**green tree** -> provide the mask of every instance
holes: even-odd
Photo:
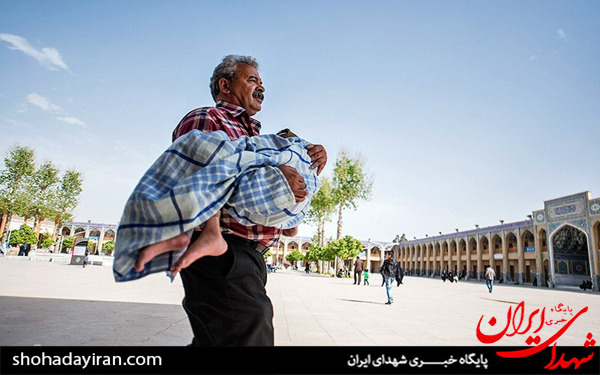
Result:
[[[102,251],[104,251],[107,255],[111,255],[114,250],[115,244],[115,242],[113,241],[107,241],[102,244]]]
[[[64,237],[62,241],[61,250],[70,249],[74,247],[75,239],[73,236],[66,236],[68,237]]]
[[[60,224],[66,221],[72,220],[72,213],[79,203],[79,197],[82,191],[83,179],[81,173],[73,170],[67,170],[63,175],[56,196],[54,208],[51,217],[54,219],[55,225],[53,233],[54,238],[58,233],[58,229]]]
[[[10,240],[10,245],[14,246],[20,244],[36,244],[38,241],[38,239],[34,232],[33,228],[27,225],[23,224],[18,230],[14,230],[11,235]]]
[[[304,259],[304,256],[297,250],[295,250],[295,251],[288,254],[285,259],[291,263],[293,264],[294,262],[299,261]]]
[[[307,222],[317,224],[317,243],[320,247],[324,247],[325,233],[325,224],[331,220],[331,215],[335,212],[336,204],[333,194],[333,188],[330,179],[326,177],[322,177],[320,180],[320,188],[316,194],[311,198],[310,207],[307,213]]]
[[[319,246],[316,246],[311,244],[309,249],[304,256],[304,258],[308,263],[313,262],[317,262],[317,273],[321,273],[320,266],[318,262],[318,261],[322,260],[323,248]]]
[[[56,196],[56,190],[59,179],[59,170],[53,165],[51,161],[45,161],[33,174],[29,188],[31,192],[30,214],[35,218],[34,229],[36,234],[39,234],[42,222],[48,217],[53,214]]]
[[[364,160],[359,156],[354,158],[342,149],[338,154],[334,168],[333,187],[333,193],[334,200],[338,208],[337,234],[336,239],[338,240],[342,237],[343,217],[343,210],[346,208],[356,209],[359,200],[367,200],[371,199],[372,185],[371,179],[367,174],[364,168]],[[336,257],[335,264],[335,268],[337,273],[338,266]]]
[[[329,242],[326,247],[330,252],[332,254],[336,257],[343,260],[343,261],[355,258],[362,251],[363,247],[362,243],[358,240],[350,236],[346,236],[342,238],[334,241]]]
[[[404,233],[403,232],[402,236],[396,235],[396,236],[393,241],[393,243],[398,243],[407,241],[407,239]]]
[[[2,218],[0,224],[0,237],[4,238],[4,229],[9,226],[11,218],[14,213],[21,214],[28,200],[24,188],[28,180],[32,175],[35,169],[34,156],[34,150],[28,147],[16,146],[9,150],[8,156],[4,160],[5,167],[0,174],[0,207],[2,210]]]
[[[343,210],[346,208],[356,209],[359,200],[368,200],[371,198],[372,186],[372,182],[370,178],[366,173],[364,169],[364,161],[360,156],[354,158],[345,151],[341,150],[338,155],[334,169],[333,188],[333,194],[334,200],[338,207],[337,235],[336,240],[342,238],[343,214]]]
[[[45,233],[45,234],[41,235],[43,236],[43,240],[42,238],[41,242],[40,246],[44,248],[48,248],[54,243],[54,239],[52,238],[50,234]]]

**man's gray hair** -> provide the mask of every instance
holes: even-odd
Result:
[[[221,63],[214,69],[213,74],[210,80],[210,88],[212,97],[215,101],[220,92],[219,83],[220,79],[224,78],[232,82],[235,81],[237,72],[237,66],[240,64],[246,64],[258,69],[259,65],[258,61],[254,58],[250,56],[229,55],[224,57]]]

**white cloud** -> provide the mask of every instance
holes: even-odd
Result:
[[[6,34],[0,33],[0,40],[6,41],[10,44],[9,49],[18,50],[36,59],[38,62],[52,70],[61,69],[70,72],[69,68],[65,62],[57,49],[50,47],[45,47],[39,50],[30,45],[28,41],[23,37],[11,34]]]
[[[559,38],[564,41],[567,41],[568,39],[568,38],[566,34],[563,29],[558,29],[557,33],[558,33]]]
[[[54,115],[57,120],[64,122],[71,125],[75,125],[79,126],[83,128],[87,128],[87,125],[81,120],[73,116],[69,116],[67,112],[61,107],[53,103],[46,98],[36,93],[33,93],[26,96],[26,98],[28,103],[33,105],[37,107],[50,114]],[[26,106],[25,109],[18,111],[22,113],[26,112]]]
[[[64,122],[69,124],[76,125],[80,126],[84,128],[87,128],[87,126],[84,122],[77,118],[73,117],[57,117],[57,119]]]
[[[38,107],[47,112],[54,113],[62,113],[65,111],[61,107],[51,102],[46,98],[36,93],[32,93],[26,97],[28,102]]]

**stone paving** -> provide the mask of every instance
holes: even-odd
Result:
[[[552,335],[585,306],[589,310],[578,317],[558,341],[559,345],[583,345],[589,332],[598,340],[600,336],[600,294],[573,288],[564,290],[504,285],[495,285],[493,293],[489,294],[483,282],[444,283],[440,279],[405,277],[404,284],[394,288],[395,303],[386,306],[386,293],[378,274],[371,275],[370,285],[353,285],[352,279],[343,279],[291,270],[280,270],[269,275],[267,288],[274,307],[275,344],[281,346],[414,346],[481,345],[476,336],[476,327],[483,315],[482,331],[490,335],[505,328],[509,306],[514,312],[520,302],[525,301],[524,328],[533,310],[546,308],[545,324],[538,334],[544,339]],[[191,331],[181,303],[184,294],[179,277],[172,284],[165,275],[157,274],[132,282],[114,283],[110,266],[89,266],[85,268],[52,262],[30,261],[26,258],[6,257],[0,259],[0,345],[166,345],[181,346],[191,342]],[[495,345],[523,345],[527,335],[516,335],[500,339]],[[487,324],[493,315],[499,324],[493,328]],[[562,302],[561,312],[552,311]],[[539,326],[539,318],[532,325]]]

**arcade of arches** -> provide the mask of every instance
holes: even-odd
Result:
[[[600,199],[590,199],[590,193],[586,192],[545,202],[545,209],[533,212],[529,220],[434,237],[405,242],[394,247],[398,260],[403,267],[416,275],[425,276],[437,276],[443,270],[448,270],[468,279],[482,279],[485,270],[489,265],[495,270],[497,276],[507,282],[530,283],[541,287],[559,285],[579,285],[583,281],[592,281],[594,290],[598,291],[598,286],[600,279]]]
[[[87,222],[71,222],[73,223],[68,223],[62,227],[60,232],[63,237],[68,236],[72,236],[76,238],[88,238],[92,243],[92,254],[97,255],[99,254],[103,243],[116,240],[116,236],[118,225],[110,224],[102,224]]]
[[[481,279],[488,265],[495,269],[497,277],[506,282],[535,285],[542,287],[561,285],[579,285],[583,281],[592,281],[594,290],[598,291],[600,279],[600,199],[591,199],[589,192],[577,194],[547,201],[543,210],[534,211],[528,220],[449,234],[406,241],[399,244],[389,243],[363,242],[364,250],[361,256],[369,270],[377,272],[383,261],[384,251],[393,250],[395,258],[404,269],[414,275],[428,277],[438,276],[442,270],[449,270],[467,279]],[[310,238],[283,238],[272,251],[273,261],[282,264],[286,254],[299,249],[303,254],[310,247]]]

